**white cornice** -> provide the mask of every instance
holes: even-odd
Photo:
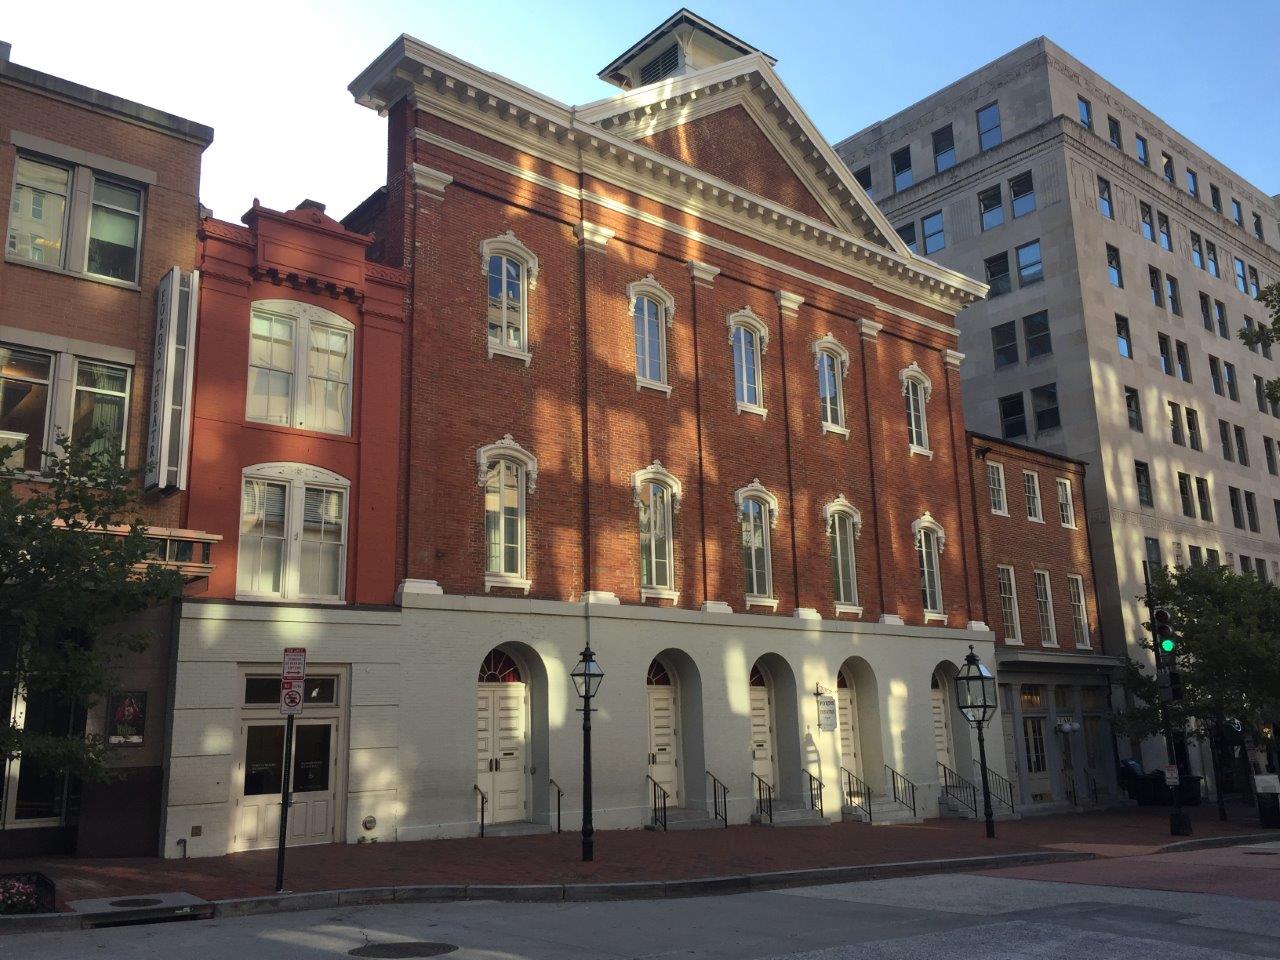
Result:
[[[609,240],[615,236],[616,232],[610,228],[584,220],[579,223],[575,230],[576,235],[586,248],[600,252],[604,250]]]
[[[453,176],[415,162],[412,166],[415,186],[438,196],[442,196],[447,186],[453,182]]]
[[[804,298],[796,294],[786,291],[779,290],[775,293],[775,297],[782,312],[794,314],[804,302]]]
[[[708,285],[712,284],[721,271],[719,268],[710,265],[699,261],[688,261],[686,265],[695,283],[700,283]]]

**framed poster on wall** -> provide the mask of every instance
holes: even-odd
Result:
[[[107,743],[112,746],[141,746],[144,741],[146,718],[146,692],[123,692],[111,695],[108,700],[107,717]]]

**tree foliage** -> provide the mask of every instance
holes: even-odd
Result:
[[[90,434],[72,441],[59,436],[56,450],[46,452],[45,468],[39,481],[18,469],[0,469],[0,698],[6,706],[13,695],[56,703],[65,716],[80,716],[113,690],[121,656],[145,649],[145,638],[126,629],[129,619],[182,590],[177,572],[147,562],[150,550],[142,522],[134,514],[132,472],[122,467],[118,450],[103,452],[104,437]],[[84,734],[75,724],[62,731],[21,730],[12,720],[0,726],[0,761],[20,755],[36,762],[44,773],[63,772],[86,779],[102,779],[108,775],[104,737]],[[8,462],[12,448],[0,447],[0,463]]]
[[[1261,290],[1257,299],[1264,306],[1270,317],[1269,323],[1262,325],[1255,325],[1254,329],[1242,328],[1239,332],[1240,339],[1250,348],[1280,346],[1280,281],[1275,281]],[[1266,386],[1267,399],[1273,404],[1280,404],[1280,376],[1269,380]]]

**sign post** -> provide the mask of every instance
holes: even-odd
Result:
[[[282,663],[280,685],[280,713],[286,717],[281,784],[281,801],[276,880],[276,892],[284,892],[284,875],[288,814],[292,802],[291,789],[292,760],[295,717],[301,714],[303,709],[306,666],[306,649],[301,647],[285,648]]]

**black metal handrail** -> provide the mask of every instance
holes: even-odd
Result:
[[[841,772],[844,785],[844,796],[849,806],[854,809],[862,811],[868,823],[872,822],[872,796],[871,791],[867,784],[846,768],[841,767]]]
[[[711,782],[713,798],[713,818],[723,822],[724,826],[728,828],[728,794],[727,787],[709,771],[705,771]]]
[[[487,794],[477,785],[473,785],[473,790],[480,796],[480,806],[479,837],[485,837],[485,827],[486,811],[488,800]]]
[[[803,771],[808,779],[810,799],[810,809],[819,811],[820,817],[825,819],[823,797],[825,786],[823,782],[807,770]]]
[[[660,826],[663,831],[667,831],[667,813],[669,794],[650,774],[645,776],[651,787],[651,824],[655,830]]]
[[[1015,811],[1014,796],[1014,785],[1012,781],[992,770],[988,767],[987,773],[989,787],[992,799],[1007,806],[1011,813]],[[977,760],[974,761],[975,776],[981,779],[981,767]]]
[[[886,763],[884,767],[890,786],[890,796],[896,802],[910,809],[913,817],[917,815],[916,796],[916,785],[911,781]]]
[[[1099,805],[1099,788],[1096,776],[1094,775],[1092,771],[1086,768],[1084,771],[1091,801],[1094,806]]]
[[[556,792],[556,833],[561,833],[561,809],[564,792],[554,779],[549,778],[549,784]]]
[[[1073,806],[1079,806],[1080,804],[1075,781],[1074,772],[1065,766],[1061,768],[1061,776],[1067,797]]]
[[[938,765],[943,796],[952,798],[970,810],[977,816],[977,789],[975,785],[962,777],[958,773],[939,760]]]
[[[757,796],[757,814],[763,819],[767,818],[769,823],[773,824],[773,786],[763,779],[757,774],[752,771],[752,777],[755,784]]]

